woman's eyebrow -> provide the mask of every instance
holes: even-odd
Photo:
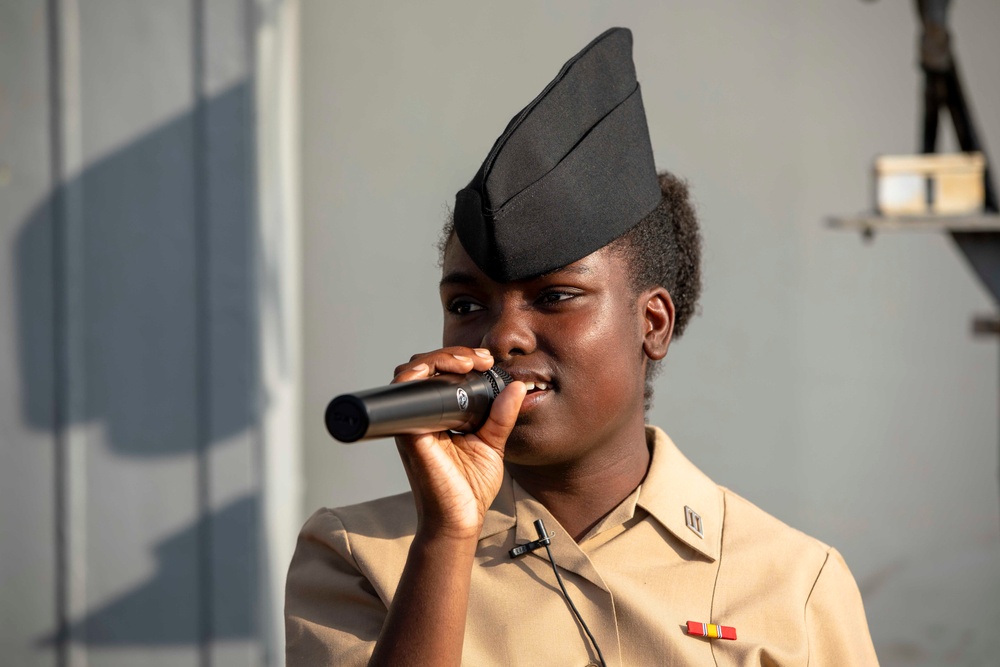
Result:
[[[584,275],[589,274],[592,272],[590,267],[585,264],[575,264],[555,269],[553,270],[541,275],[540,277],[546,277],[559,274],[567,274]]]
[[[464,271],[453,271],[443,276],[439,283],[439,287],[443,287],[447,285],[458,285],[471,286],[479,284],[479,279],[474,274]],[[540,278],[563,274],[586,275],[592,273],[592,269],[584,263],[562,267],[538,276]]]
[[[470,273],[459,271],[454,271],[443,276],[439,284],[439,288],[448,285],[474,285],[478,283],[478,281],[475,276]]]

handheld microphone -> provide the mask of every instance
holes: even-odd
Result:
[[[327,429],[333,438],[346,443],[361,440],[407,434],[419,434],[451,430],[466,433],[476,431],[485,423],[494,400],[513,379],[502,369],[495,367],[483,373],[455,374],[441,374],[426,379],[389,385],[334,398],[326,408],[325,421]]]

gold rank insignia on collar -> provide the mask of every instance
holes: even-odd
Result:
[[[693,621],[687,621],[687,631],[690,636],[700,636],[712,639],[720,638],[730,640],[737,640],[735,627],[704,623]]]
[[[701,538],[704,539],[703,525],[701,516],[691,508],[688,506],[684,506],[686,526]]]

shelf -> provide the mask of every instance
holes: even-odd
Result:
[[[925,232],[1000,232],[1000,214],[977,214],[961,216],[908,216],[886,217],[871,213],[846,216],[827,217],[826,223],[829,228],[858,231],[869,237],[876,232],[920,231]]]
[[[907,231],[949,233],[997,304],[1000,306],[1000,214],[990,212],[963,216],[906,216],[886,217],[871,213],[864,213],[851,216],[827,217],[826,224],[829,228],[860,232],[864,240],[871,240],[877,232],[903,232]]]

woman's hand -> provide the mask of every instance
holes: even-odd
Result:
[[[397,588],[369,665],[459,665],[461,660],[473,563],[485,514],[502,484],[504,448],[527,390],[522,382],[513,382],[495,399],[486,423],[474,434],[454,434],[447,432],[397,437],[397,446],[414,494],[419,523]],[[409,363],[397,367],[394,383],[423,379],[439,373],[466,373],[489,370],[494,362],[489,350],[453,347],[414,356]]]
[[[503,457],[506,441],[514,425],[526,391],[523,382],[512,382],[494,401],[488,419],[477,433],[463,434],[445,432],[396,437],[397,447],[414,494],[419,522],[417,531],[425,538],[478,539],[486,511],[499,491],[503,476]],[[466,374],[475,371],[483,372],[495,365],[490,351],[480,348],[450,347],[423,354],[414,355],[409,362],[396,368],[393,384],[427,378],[440,373]]]

